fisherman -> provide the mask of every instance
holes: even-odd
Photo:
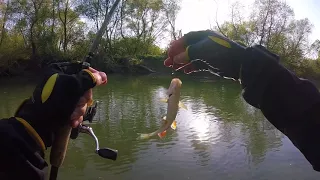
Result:
[[[70,126],[74,128],[82,122],[87,106],[92,104],[92,88],[107,83],[107,77],[105,73],[96,70],[92,68],[86,68],[77,72],[70,71],[70,67],[58,67],[48,68],[44,77],[35,89],[32,96],[24,101],[17,110],[14,117],[0,120],[0,140],[1,144],[0,153],[0,180],[30,179],[35,180],[45,180],[49,174],[47,162],[44,159],[44,151],[52,145],[53,137],[53,132],[58,128],[69,122]]]
[[[313,167],[314,171],[320,171],[320,143],[318,142],[320,138],[320,94],[316,86],[309,81],[298,77],[279,63],[279,57],[260,45],[255,45],[250,47],[246,47],[241,43],[234,42],[217,32],[208,30],[202,31],[195,31],[187,33],[181,38],[172,42],[168,50],[168,57],[163,64],[176,70],[182,70],[187,74],[198,72],[201,70],[209,70],[223,77],[232,78],[240,82],[243,90],[242,95],[245,101],[256,108],[260,109],[266,118],[279,130],[289,138],[296,148],[298,148]]]

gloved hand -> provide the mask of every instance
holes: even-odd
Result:
[[[264,48],[263,46],[257,45],[250,47],[246,47],[238,43],[234,42],[214,31],[207,30],[205,31],[200,31],[190,32],[186,34],[181,38],[173,42],[168,50],[168,57],[164,62],[165,66],[175,69],[176,71],[182,69],[187,74],[203,70],[210,71],[220,76],[225,77],[232,78],[236,80],[240,80],[243,90],[244,88],[243,96],[246,101],[253,106],[259,108],[262,95],[266,87],[272,78],[274,78],[278,72],[286,70],[279,63],[279,57]]]
[[[185,35],[181,38],[171,43],[171,45],[168,51],[168,59],[165,60],[164,65],[168,67],[172,67],[173,69],[177,70],[181,68],[187,74],[201,70],[210,70],[217,74],[221,76],[230,77],[238,80],[239,78],[241,62],[245,58],[245,47],[234,42],[213,31],[206,30],[208,31],[201,31],[191,32]],[[192,61],[190,60],[202,59],[204,61]]]
[[[58,128],[66,124],[70,124],[70,126],[74,128],[78,126],[82,121],[88,104],[92,104],[92,89],[93,87],[107,83],[107,77],[105,73],[96,70],[92,68],[82,68],[82,64],[78,63],[66,64],[68,65],[55,64],[45,70],[45,76],[36,87],[32,96],[24,101],[17,110],[15,115],[16,119],[21,119],[21,118],[30,124],[40,136],[46,147],[51,147],[54,136],[53,138],[53,132]]]

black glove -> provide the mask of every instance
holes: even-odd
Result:
[[[76,106],[79,100],[84,94],[88,90],[96,85],[96,80],[91,72],[87,69],[83,67],[81,63],[61,63],[52,65],[46,69],[44,77],[36,87],[31,97],[23,102],[18,109],[15,115],[16,118],[21,118],[28,122],[37,132],[43,140],[46,147],[51,147],[54,136],[53,138],[53,132],[58,128],[68,123],[71,123],[70,117]]]
[[[164,64],[168,66],[175,56],[185,51],[185,57],[181,57],[187,61],[185,62],[192,62],[182,67],[178,66],[174,67],[174,69],[179,70],[179,68],[184,69],[184,72],[188,74],[194,72],[208,70],[220,76],[230,77],[237,80],[239,78],[241,62],[245,57],[245,47],[242,46],[232,41],[213,31],[206,30],[208,31],[203,31],[191,32],[185,35],[180,39],[172,43],[168,53],[170,58]]]

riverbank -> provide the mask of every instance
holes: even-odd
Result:
[[[109,74],[135,75],[146,75],[153,74],[166,75],[170,75],[173,73],[172,69],[164,66],[163,62],[166,57],[164,56],[142,56],[135,58],[120,58],[114,59],[111,63],[110,61],[102,62],[96,61],[98,62],[92,61],[92,67],[94,67]],[[30,65],[27,60],[19,60],[12,64],[6,68],[0,66],[0,79],[3,79],[15,77],[24,77],[32,79],[41,76],[42,72],[41,65]],[[195,76],[211,78],[219,78],[207,72],[200,72],[189,75],[191,76]],[[176,74],[184,74],[181,72],[173,72]]]
[[[177,72],[163,65],[163,61],[168,57],[164,56],[142,56],[135,58],[118,58],[112,61],[112,63],[108,62],[97,62],[93,61],[92,66],[101,71],[105,72],[109,75],[114,74],[118,74],[126,76],[147,75],[153,74],[158,75],[172,75],[172,73],[179,76],[184,75],[183,72]],[[24,77],[22,78],[30,81],[38,79],[42,74],[42,70],[40,65],[36,65],[30,66],[29,60],[20,60],[12,64],[7,68],[0,67],[0,79],[11,79],[15,77],[18,77],[13,79],[19,79],[19,77]],[[308,79],[320,87],[320,77],[315,73],[299,73],[299,77],[306,79]],[[208,72],[199,72],[197,73],[193,73],[187,76],[194,77],[200,77],[208,79],[218,79],[220,78]]]

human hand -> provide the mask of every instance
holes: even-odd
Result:
[[[76,127],[83,121],[83,117],[86,111],[86,108],[92,104],[92,88],[96,86],[102,85],[107,83],[107,75],[92,68],[82,69],[81,70],[77,64],[69,67],[62,67],[58,66],[47,70],[45,76],[35,89],[32,97],[24,101],[18,109],[15,116],[23,119],[29,123],[37,132],[45,143],[46,147],[51,147],[53,138],[53,133],[56,129],[70,123],[70,127]],[[74,68],[74,66],[78,67]]]
[[[85,92],[85,93],[80,99],[77,105],[70,118],[71,120],[71,124],[72,128],[76,128],[83,120],[83,116],[85,115],[87,107],[91,105],[92,105],[93,100],[92,95],[93,97],[92,88]],[[97,86],[102,85],[107,83],[107,77],[105,73],[104,72],[100,72],[92,68],[89,68],[90,72],[92,72],[92,73],[97,81],[96,80]]]
[[[245,51],[245,47],[242,46],[228,39],[216,32],[207,30],[208,31],[199,31],[191,32],[185,35],[181,38],[171,43],[170,47],[168,50],[168,58],[164,61],[164,65],[172,68],[176,71],[182,69],[184,73],[188,74],[199,71],[204,71],[208,70],[213,72],[221,76],[234,78],[235,79],[239,79],[240,65],[241,67],[242,60],[246,58]]]

